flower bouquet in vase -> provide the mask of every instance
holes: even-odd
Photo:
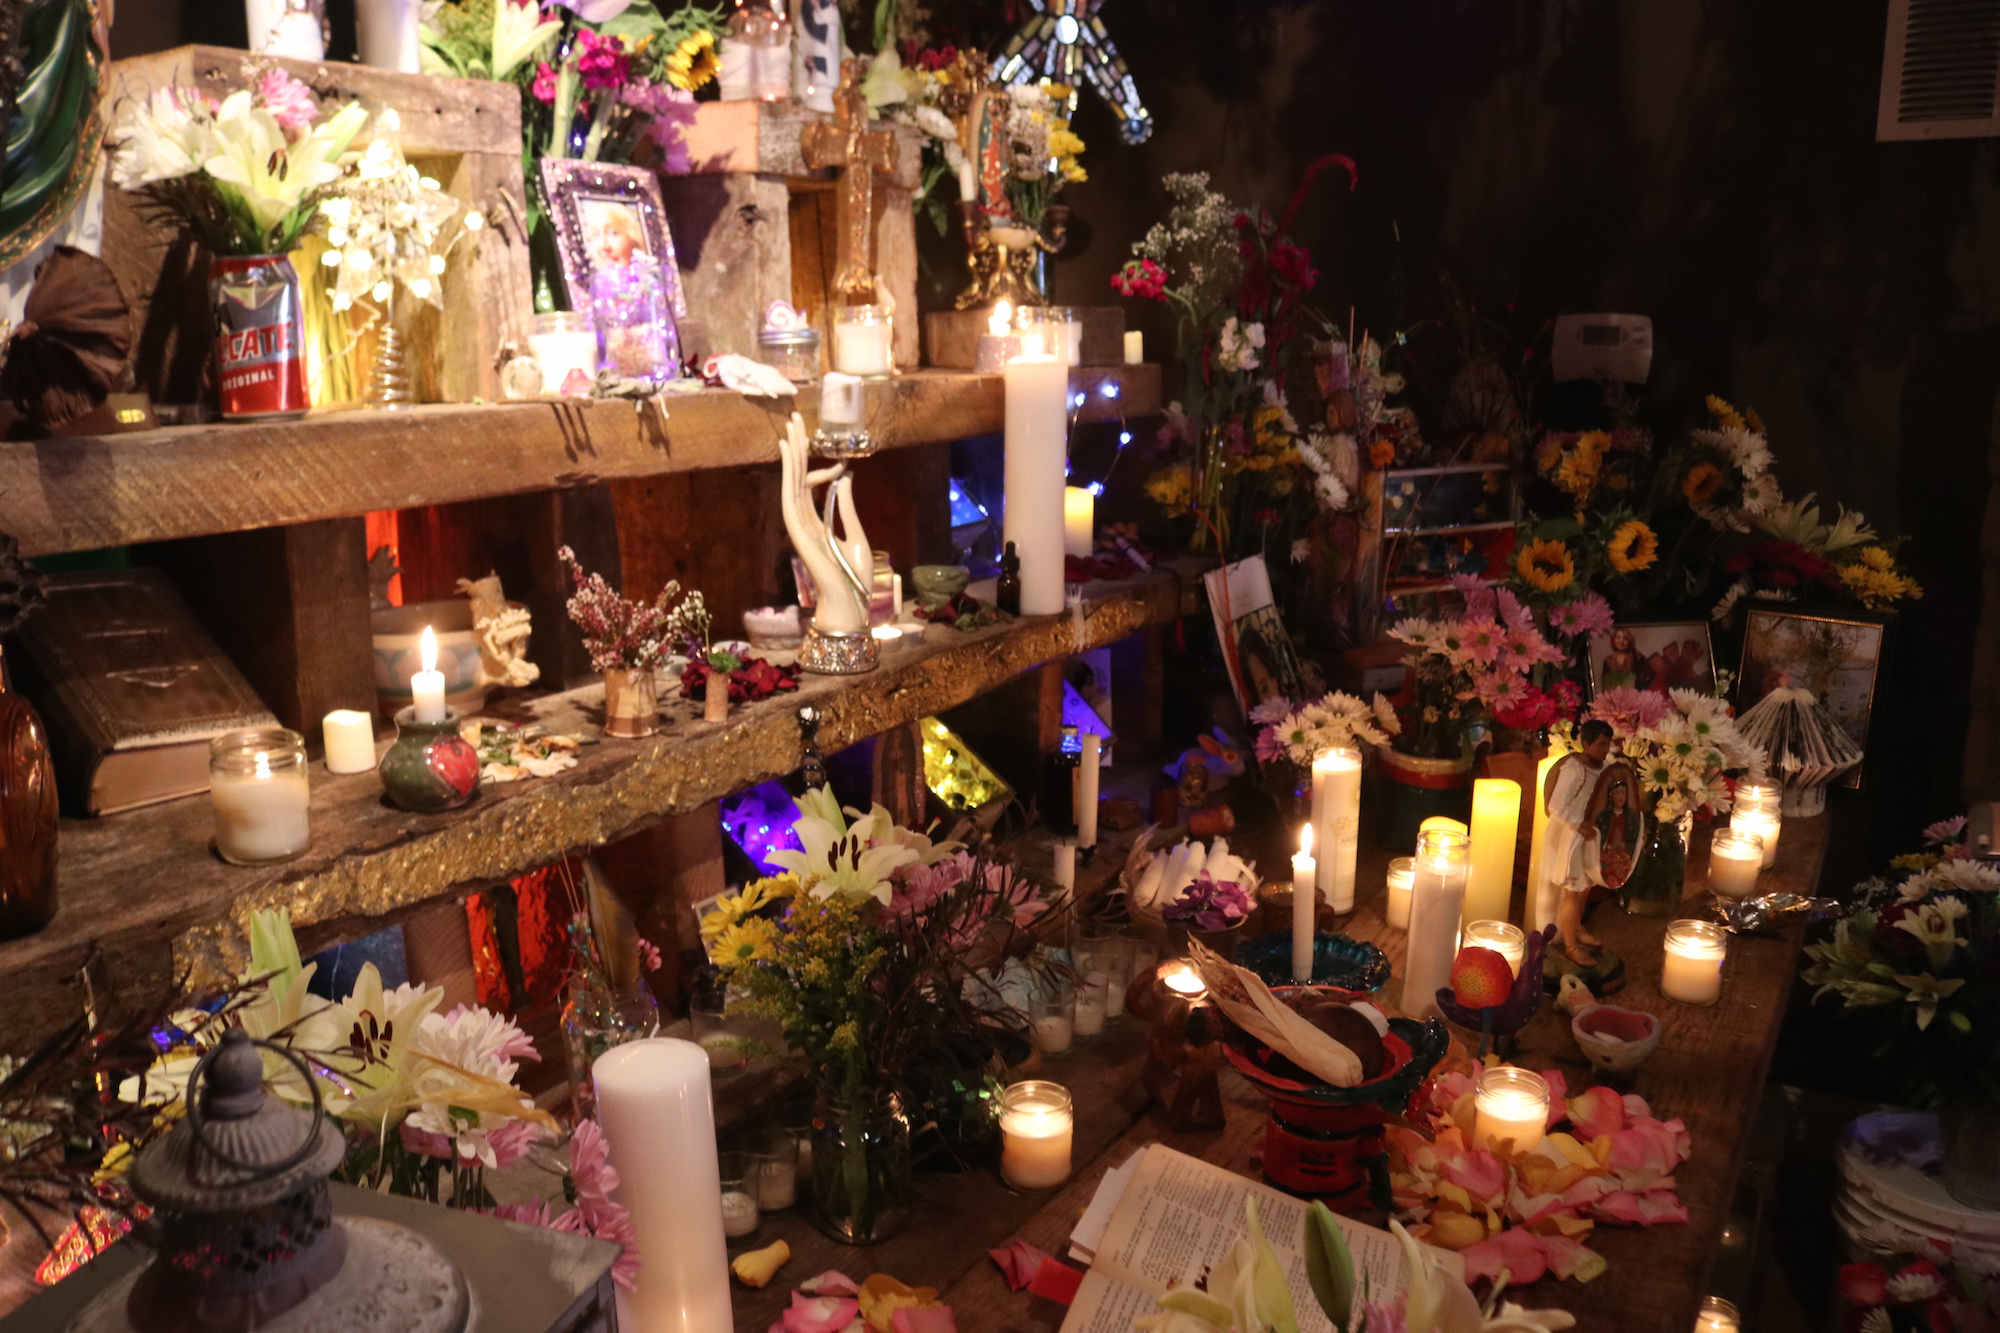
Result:
[[[1382,755],[1385,783],[1380,836],[1392,849],[1414,848],[1423,819],[1440,815],[1467,822],[1470,818],[1474,733],[1487,731],[1497,714],[1528,704],[1535,668],[1562,664],[1568,655],[1544,635],[1532,608],[1509,589],[1489,587],[1474,577],[1459,575],[1452,580],[1461,604],[1457,614],[1406,618],[1391,629],[1391,636],[1406,645],[1405,659],[1410,668],[1409,703],[1400,707],[1403,727]]]
[[[786,872],[722,897],[700,923],[702,938],[731,990],[730,1010],[776,1021],[818,1086],[812,1128],[815,1202],[820,1229],[843,1243],[870,1244],[894,1234],[909,1221],[912,1170],[910,1109],[934,1086],[937,1068],[963,1069],[969,1048],[993,1052],[1001,1029],[1025,1024],[1002,1000],[996,974],[1011,956],[1025,953],[1031,941],[1024,928],[1047,910],[1042,889],[1005,866],[895,824],[886,810],[846,811],[821,787],[805,793],[794,829],[800,846],[769,854]]]

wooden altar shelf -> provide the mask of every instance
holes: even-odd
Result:
[[[665,421],[625,400],[556,400],[486,405],[428,405],[397,413],[362,410],[328,412],[292,422],[207,424],[107,436],[0,443],[0,529],[15,536],[28,556],[229,532],[670,473],[777,462],[779,433],[795,404],[813,425],[818,398],[765,400],[719,390],[664,398]],[[868,385],[866,424],[890,449],[1001,432],[1005,402],[1001,376],[920,370]],[[1149,414],[1160,406],[1158,365],[1072,370],[1072,395],[1084,395],[1077,419],[1092,422]]]
[[[665,699],[661,734],[639,742],[606,740],[583,750],[578,766],[552,778],[489,786],[469,807],[436,816],[413,815],[387,806],[374,773],[337,777],[312,764],[312,846],[300,859],[267,869],[226,866],[210,849],[213,821],[209,799],[195,797],[96,821],[64,821],[60,843],[60,912],[47,930],[0,946],[0,1051],[19,1051],[82,1011],[75,975],[92,949],[100,1004],[160,995],[184,972],[196,987],[221,984],[247,968],[247,917],[256,908],[289,908],[304,943],[315,949],[380,928],[410,908],[488,885],[635,832],[797,767],[802,756],[796,708],[809,701],[822,711],[821,748],[828,754],[893,727],[951,708],[1043,664],[1114,642],[1198,608],[1193,565],[1184,576],[1158,570],[1129,583],[1089,585],[1081,628],[1071,615],[1029,619],[970,633],[939,629],[885,644],[880,668],[859,677],[805,676],[798,692],[736,709],[723,725],[701,722],[699,704]],[[527,699],[523,711],[558,731],[595,733],[602,720],[602,686]]]

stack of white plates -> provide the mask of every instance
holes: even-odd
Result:
[[[1875,1261],[1916,1252],[1923,1242],[1948,1242],[1957,1256],[1981,1255],[2000,1267],[2000,1211],[1975,1210],[1954,1200],[1935,1173],[1940,1153],[1937,1117],[1928,1112],[1884,1111],[1861,1116],[1847,1128],[1836,1157],[1842,1184],[1834,1205],[1835,1217],[1848,1243],[1850,1260]]]

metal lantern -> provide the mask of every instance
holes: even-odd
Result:
[[[416,1333],[456,1333],[465,1326],[469,1304],[465,1283],[448,1257],[429,1239],[405,1227],[377,1219],[335,1218],[327,1180],[346,1150],[342,1134],[323,1116],[318,1090],[302,1057],[233,1028],[198,1064],[187,1086],[185,1119],[139,1154],[130,1174],[134,1193],[153,1208],[159,1231],[154,1261],[137,1276],[123,1304],[97,1302],[77,1327],[129,1328],[139,1333],[247,1333],[281,1319],[288,1330],[396,1328]],[[290,1060],[313,1095],[311,1111],[265,1096],[262,1047]]]

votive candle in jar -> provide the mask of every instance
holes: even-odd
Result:
[[[1061,1055],[1070,1050],[1075,1034],[1075,992],[1067,983],[1055,982],[1035,993],[1030,1000],[1030,1022],[1035,1045],[1044,1055]]]
[[[1415,857],[1400,857],[1392,859],[1387,869],[1385,916],[1387,924],[1392,928],[1407,931],[1409,927],[1412,889],[1415,871]]]
[[[1072,1097],[1063,1086],[1044,1080],[1030,1080],[1007,1086],[1000,1100],[999,1126],[1002,1134],[1001,1175],[1014,1188],[1035,1190],[1056,1188],[1070,1177],[1074,1120]]]
[[[1740,1333],[1740,1315],[1737,1307],[1725,1298],[1711,1295],[1704,1297],[1693,1333]]]
[[[1782,815],[1776,803],[1766,807],[1745,808],[1739,804],[1731,813],[1729,829],[1755,835],[1760,839],[1762,847],[1761,867],[1769,868],[1773,865],[1782,825]]]
[[[1534,1150],[1544,1138],[1550,1107],[1550,1094],[1547,1082],[1532,1071],[1509,1065],[1499,1065],[1480,1072],[1475,1085],[1475,1122],[1471,1145],[1474,1150],[1491,1150],[1506,1140],[1516,1154]]]
[[[1039,322],[1044,340],[1044,351],[1071,366],[1078,366],[1081,362],[1082,324],[1076,310],[1066,307],[1045,307],[1040,313]]]
[[[1708,881],[1710,889],[1720,898],[1745,899],[1755,895],[1758,877],[1763,861],[1763,841],[1759,835],[1732,827],[1715,833],[1711,841]]]
[[[1721,926],[1705,921],[1686,919],[1672,922],[1666,930],[1661,990],[1666,998],[1692,1006],[1713,1005],[1719,997],[1727,944],[1727,933]]]
[[[210,789],[215,818],[215,847],[224,860],[237,865],[259,865],[291,859],[304,852],[309,844],[309,791],[303,738],[295,731],[275,727],[235,731],[217,737],[210,743]]]
[[[597,337],[589,313],[564,311],[539,313],[534,316],[533,330],[528,339],[530,352],[542,373],[542,393],[589,396],[594,388],[597,369]],[[572,373],[581,377],[576,382],[570,379]]]
[[[1522,929],[1504,921],[1492,920],[1478,920],[1466,924],[1461,935],[1460,948],[1481,947],[1501,954],[1507,961],[1512,973],[1518,978],[1525,955],[1525,934]]]
[[[832,322],[832,355],[833,369],[844,374],[866,377],[885,377],[893,374],[893,319],[885,308],[873,305],[854,305],[835,309]]]
[[[724,1235],[732,1240],[755,1233],[760,1223],[758,1163],[755,1155],[747,1152],[728,1152],[719,1154],[720,1197]]]
[[[1102,1034],[1109,1015],[1109,993],[1111,988],[1109,974],[1103,971],[1092,971],[1081,978],[1076,992],[1073,1020],[1073,1032],[1076,1037],[1094,1037]]]

